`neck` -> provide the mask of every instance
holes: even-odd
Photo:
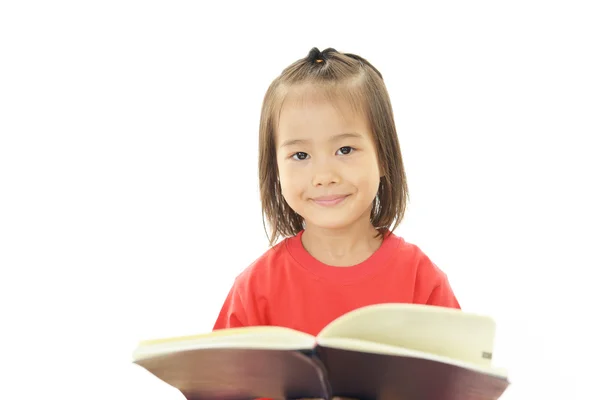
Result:
[[[302,243],[305,249],[315,258],[325,264],[332,266],[350,266],[358,264],[366,260],[378,249],[382,242],[381,238],[376,236],[378,233],[368,219],[365,221],[359,221],[351,226],[337,229],[330,229],[318,227],[307,223],[305,230],[302,236]]]

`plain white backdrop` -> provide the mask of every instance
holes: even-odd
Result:
[[[220,2],[28,2],[6,1],[0,9],[0,398],[127,399],[176,400],[183,396],[130,363],[132,350],[140,339],[209,331],[233,278],[267,248],[257,191],[257,130],[262,97],[272,79],[315,46],[359,54],[373,63],[383,74],[392,99],[411,193],[409,211],[397,234],[420,246],[447,274],[464,310],[493,315],[498,324],[495,364],[508,368],[513,384],[502,399],[600,399],[597,389],[598,363],[599,193],[600,75],[598,10],[592,1],[416,2]]]

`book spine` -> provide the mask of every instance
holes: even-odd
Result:
[[[310,352],[309,356],[313,362],[317,365],[318,369],[320,372],[319,376],[321,384],[324,390],[323,390],[326,396],[323,400],[332,400],[333,398],[332,388],[331,387],[328,376],[328,372],[319,354],[319,348],[317,344]]]

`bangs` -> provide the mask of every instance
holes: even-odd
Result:
[[[272,108],[270,118],[276,134],[279,126],[281,111],[285,105],[293,105],[301,107],[310,102],[319,101],[323,101],[329,103],[343,115],[344,111],[347,111],[344,106],[348,107],[353,113],[367,117],[369,115],[366,100],[367,95],[359,77],[345,82],[336,82],[308,83],[292,85],[280,85],[272,100]]]

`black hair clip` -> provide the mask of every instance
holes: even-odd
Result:
[[[310,51],[308,55],[308,59],[311,63],[322,62],[323,62],[324,58],[322,53],[317,47],[313,47]]]
[[[317,47],[313,47],[310,51],[308,55],[308,60],[312,63],[321,63],[325,60],[326,60],[329,53],[337,52],[336,51],[336,50],[332,48],[328,48],[323,51],[320,51]]]

